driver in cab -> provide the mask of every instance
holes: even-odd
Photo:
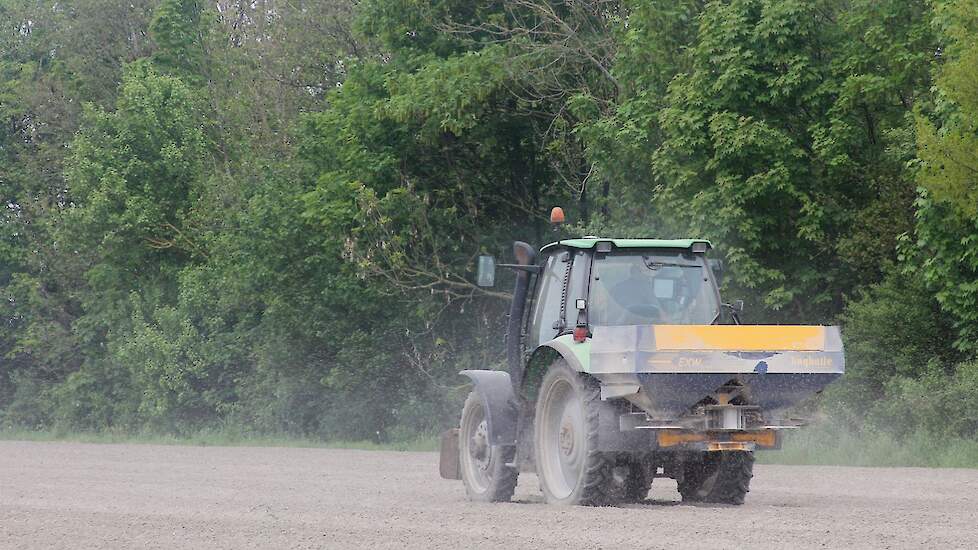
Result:
[[[623,311],[627,317],[632,317],[637,324],[650,321],[657,321],[661,310],[658,299],[653,292],[653,281],[648,268],[634,264],[629,267],[629,274],[627,278],[612,286],[610,294],[617,308]]]
[[[620,325],[669,323],[673,317],[670,313],[678,307],[675,301],[676,279],[667,276],[668,267],[654,269],[641,263],[631,263],[627,268],[627,275],[615,283],[614,270],[620,273],[625,270],[605,269],[595,275],[595,284],[592,288],[592,311],[599,312],[602,323]]]

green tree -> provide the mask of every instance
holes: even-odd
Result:
[[[927,55],[919,50],[927,42],[926,24],[917,19],[927,10],[923,3],[853,4],[749,0],[705,5],[694,42],[690,47],[690,68],[674,77],[658,119],[664,137],[651,158],[657,185],[653,199],[670,232],[702,234],[718,242],[732,268],[734,289],[754,294],[767,309],[783,312],[770,318],[790,320],[830,320],[856,285],[877,279],[881,263],[893,260],[896,237],[909,227],[910,184],[901,169],[912,156],[908,113],[914,100],[912,91],[927,85]],[[856,246],[871,242],[886,252],[858,254]],[[905,57],[896,63],[879,63],[897,53]],[[879,226],[894,208],[898,216]],[[871,44],[864,43],[867,34],[875,37]]]
[[[156,46],[151,58],[154,65],[160,70],[187,78],[199,78],[204,69],[206,33],[210,30],[210,26],[204,22],[208,15],[197,0],[163,0],[155,11],[149,29],[150,35]]]
[[[950,4],[939,20],[946,21],[947,48],[944,55],[947,59],[940,69],[937,84],[941,101],[934,114],[935,122],[922,111],[917,117],[918,143],[921,164],[918,180],[922,188],[917,204],[917,245],[923,273],[943,308],[954,317],[958,335],[955,344],[959,349],[972,353],[978,351],[978,205],[978,80],[978,21],[975,2],[962,0]]]

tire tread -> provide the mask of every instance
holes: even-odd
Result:
[[[704,487],[711,476],[707,461],[688,464],[685,468],[683,478],[677,485],[684,502],[701,502],[743,505],[753,474],[754,456],[752,452],[740,451],[722,451],[715,453],[716,457],[705,456],[706,459],[716,458],[718,462],[715,466],[718,470],[716,478],[711,487]]]
[[[484,494],[473,493],[467,483],[464,484],[467,496],[471,501],[494,502],[509,502],[514,494],[518,480],[519,470],[506,465],[512,463],[516,452],[516,446],[493,446],[493,453],[501,452],[503,454],[494,462],[490,486]],[[463,407],[462,419],[464,419],[465,411],[471,406],[470,401],[481,400],[480,396],[474,391],[469,394]],[[463,425],[462,420],[459,425]]]
[[[564,362],[559,360],[550,367],[541,384],[541,388],[546,386],[550,378],[557,376],[573,378],[581,393],[584,409],[585,438],[588,450],[585,460],[583,477],[578,494],[572,501],[564,503],[588,506],[606,506],[616,503],[613,477],[614,457],[598,450],[600,424],[599,419],[600,387],[597,381],[585,374],[574,371]]]

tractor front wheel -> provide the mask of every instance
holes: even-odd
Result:
[[[459,441],[459,463],[463,482],[468,498],[473,501],[484,502],[504,502],[510,500],[517,484],[518,470],[510,465],[514,459],[516,446],[491,445],[488,432],[487,417],[483,400],[476,392],[471,392],[465,402],[460,422]]]
[[[577,505],[608,505],[614,502],[613,458],[598,451],[599,412],[600,395],[598,383],[586,375],[574,371],[563,361],[558,361],[551,366],[542,380],[537,399],[534,426],[536,470],[546,501],[552,504]]]
[[[701,461],[689,461],[684,464],[682,477],[678,482],[678,489],[684,502],[702,502],[732,504],[738,505],[743,504],[752,476],[754,457],[752,452],[740,451],[703,452]]]

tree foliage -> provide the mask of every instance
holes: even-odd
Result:
[[[0,416],[4,424],[92,429],[183,431],[221,426],[332,437],[401,437],[450,425],[463,388],[457,370],[500,365],[507,293],[473,285],[474,258],[482,253],[506,256],[514,238],[540,245],[552,239],[545,216],[553,204],[566,207],[576,232],[711,239],[730,270],[723,293],[748,300],[750,322],[843,323],[851,373],[823,404],[856,426],[867,423],[904,435],[923,429],[945,436],[975,436],[973,423],[938,424],[940,416],[972,414],[963,397],[973,390],[978,332],[978,194],[974,177],[978,167],[978,22],[974,0],[921,1],[741,0],[699,2],[644,0],[518,0],[506,2],[335,0],[64,2],[11,0],[0,5]],[[901,420],[894,404],[909,402],[916,414]]]
[[[922,191],[917,203],[917,246],[924,275],[944,309],[953,316],[958,333],[956,348],[971,352],[978,351],[978,81],[978,19],[975,14],[978,3],[962,0],[947,6],[940,20],[947,26],[948,44],[946,50],[947,60],[939,70],[937,105],[930,117],[922,110],[917,117],[918,142],[921,166],[918,176]]]

